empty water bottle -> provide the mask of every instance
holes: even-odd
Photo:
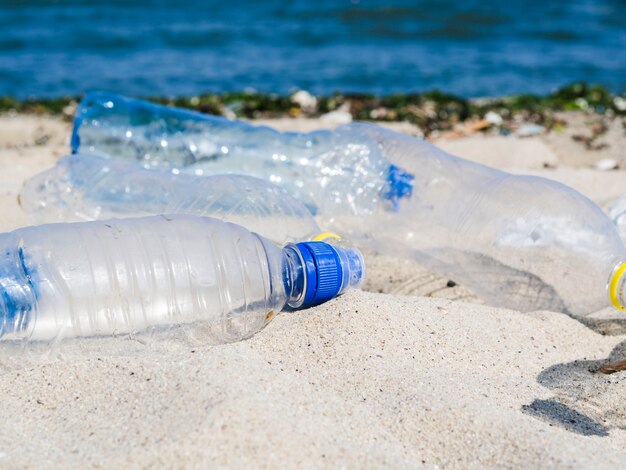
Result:
[[[32,215],[36,223],[45,223],[92,220],[122,217],[167,214],[187,214],[201,216],[208,216],[243,225],[250,230],[278,243],[310,239],[320,231],[313,217],[304,205],[277,186],[257,178],[239,175],[197,176],[168,171],[153,171],[145,169],[135,163],[106,159],[94,156],[72,155],[58,161],[56,166],[28,180],[19,197],[22,208]]]
[[[283,187],[293,196],[306,204],[313,214],[334,213],[373,209],[381,202],[393,205],[405,194],[410,177],[389,162],[381,158],[365,143],[355,141],[348,128],[341,128],[334,132],[321,131],[308,134],[292,133],[280,133],[268,127],[259,127],[244,123],[104,93],[93,93],[87,95],[78,107],[71,141],[73,152],[140,162],[145,168],[174,170],[196,175],[232,173],[255,176]]]
[[[623,195],[609,205],[607,209],[608,215],[616,226],[619,233],[623,240],[626,240],[626,195]]]
[[[357,249],[345,249],[320,242],[289,244],[282,248],[242,227],[215,219],[183,215],[173,215],[48,225],[20,229],[0,236],[0,342],[49,342],[60,338],[170,331],[174,327],[191,330],[202,329],[211,341],[217,343],[237,341],[250,337],[261,329],[287,305],[294,308],[311,306],[330,299],[349,288],[361,286],[364,274],[363,260]]]
[[[269,129],[109,95],[88,95],[78,110],[73,137],[74,150],[142,161],[148,166],[206,173],[233,171],[262,177],[283,186],[315,210],[326,225],[376,249],[412,257],[467,286],[490,303],[524,311],[545,309],[581,314],[593,312],[610,303],[623,310],[625,304],[624,281],[626,249],[614,225],[594,203],[571,188],[545,178],[513,175],[449,155],[429,143],[368,124],[354,124],[340,127],[336,131],[307,134],[282,134]]]

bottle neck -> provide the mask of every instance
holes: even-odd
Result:
[[[363,281],[365,273],[365,267],[362,255],[356,248],[340,248],[325,242],[316,241],[287,245],[284,249],[285,266],[283,270],[283,282],[288,305],[293,308],[314,306],[336,297],[347,289],[360,287]]]
[[[293,245],[289,245],[284,248],[284,258],[283,281],[285,292],[287,299],[287,305],[293,308],[298,308],[303,304],[307,287],[307,283],[303,260],[297,249]]]

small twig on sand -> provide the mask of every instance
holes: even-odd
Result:
[[[607,374],[611,374],[622,371],[626,370],[626,359],[618,361],[612,362],[603,365],[596,370],[597,373]]]

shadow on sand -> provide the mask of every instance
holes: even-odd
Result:
[[[569,431],[588,436],[607,436],[612,428],[626,429],[626,409],[623,392],[626,381],[626,371],[608,375],[597,372],[606,364],[626,359],[626,340],[615,347],[606,360],[583,360],[554,365],[541,372],[537,379],[540,384],[555,392],[555,398],[548,400],[534,400],[531,404],[522,406],[522,412]]]

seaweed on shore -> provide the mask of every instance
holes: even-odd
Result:
[[[307,117],[314,118],[330,112],[341,110],[349,112],[355,120],[380,121],[406,121],[415,124],[427,135],[437,132],[452,131],[461,124],[469,124],[473,130],[489,129],[495,119],[503,132],[511,131],[518,122],[533,123],[550,129],[560,124],[555,114],[562,111],[578,111],[612,117],[626,117],[626,96],[612,94],[602,86],[578,82],[566,86],[544,96],[524,94],[498,98],[467,99],[435,90],[422,93],[407,93],[378,96],[368,94],[340,93],[315,97],[305,92],[309,102],[304,103],[294,95],[265,94],[252,91],[230,92],[219,94],[207,93],[189,97],[177,97],[173,98],[153,97],[147,99],[163,104],[183,107],[209,114],[248,119],[288,117]],[[65,97],[18,100],[12,97],[0,97],[0,112],[63,115],[70,120],[76,103],[81,97]],[[492,121],[484,125],[486,118]]]
[[[41,98],[31,98],[23,100],[19,100],[10,96],[0,96],[0,113],[13,112],[28,114],[40,114],[59,115],[63,114],[65,109],[73,103],[77,102],[81,98],[73,97]]]

